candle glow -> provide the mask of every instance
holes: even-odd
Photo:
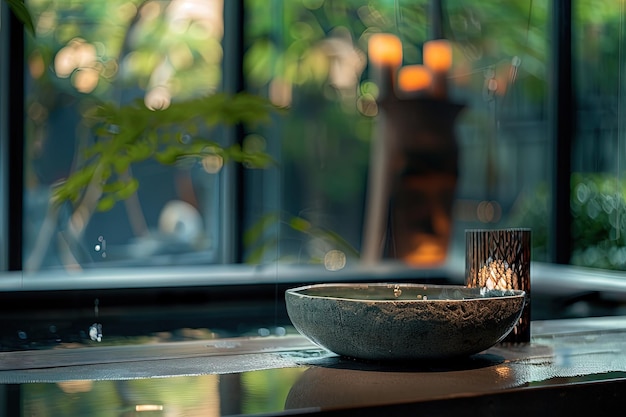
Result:
[[[414,92],[427,89],[431,86],[432,80],[432,75],[428,69],[421,65],[409,65],[411,66],[406,66],[400,69],[398,75],[398,84],[401,90],[407,92]]]
[[[399,67],[402,62],[402,45],[400,39],[394,35],[388,34],[375,34],[370,37],[368,44],[369,57],[373,64],[384,66]]]
[[[452,62],[452,49],[450,43],[446,40],[440,39],[426,42],[424,45],[424,49],[423,54],[424,64],[434,72],[446,72],[451,68]]]

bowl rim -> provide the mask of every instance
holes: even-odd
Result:
[[[504,290],[470,287],[466,285],[450,284],[432,284],[389,282],[364,283],[362,282],[336,282],[334,283],[320,283],[312,284],[290,288],[285,291],[285,295],[291,295],[303,298],[333,300],[340,300],[350,302],[385,303],[438,303],[461,302],[481,302],[481,300],[515,299],[526,297],[527,292],[523,290],[508,289]],[[474,289],[490,291],[502,291],[508,293],[503,295],[493,296],[477,297],[458,299],[449,298],[445,299],[377,299],[355,298],[319,295],[304,294],[303,291],[318,288],[354,287],[359,288],[367,288],[371,286],[378,287],[386,287],[392,290],[395,286],[404,287],[419,287],[435,289]]]

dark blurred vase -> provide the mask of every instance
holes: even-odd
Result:
[[[455,133],[455,120],[464,106],[447,101],[428,98],[400,99],[393,94],[380,102],[381,116],[385,122],[382,131],[387,148],[388,186],[388,213],[386,237],[383,257],[400,259],[411,265],[420,266],[436,265],[445,262],[452,233],[452,213],[459,171],[458,167],[459,151]]]

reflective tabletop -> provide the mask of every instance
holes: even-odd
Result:
[[[603,407],[613,407],[619,392],[626,392],[626,317],[533,321],[531,344],[497,345],[477,355],[454,361],[407,363],[364,362],[343,358],[318,347],[293,331],[281,336],[253,337],[122,346],[66,347],[47,350],[0,352],[1,415],[22,416],[203,416],[309,414],[350,414],[349,410],[359,409],[362,415],[402,415],[414,409],[448,411],[468,406],[505,410],[511,415],[536,411],[580,410],[586,406],[602,412]],[[544,394],[551,399],[550,408],[541,403]]]

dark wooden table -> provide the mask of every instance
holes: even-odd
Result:
[[[356,411],[361,415],[449,415],[455,413],[470,415],[542,416],[607,415],[610,411],[623,409],[626,398],[626,317],[601,317],[532,322],[532,343],[520,345],[499,345],[466,359],[455,361],[399,364],[367,363],[342,358],[319,348],[297,334],[252,338],[239,338],[124,346],[103,346],[0,353],[0,383],[4,389],[0,395],[0,415],[24,415],[42,403],[57,404],[81,394],[66,392],[57,388],[70,381],[92,381],[91,396],[82,399],[83,406],[88,401],[97,401],[97,386],[112,381],[143,381],[143,387],[198,379],[213,378],[220,389],[215,389],[221,415],[237,414],[292,415],[296,414],[351,415]],[[255,378],[263,381],[262,386],[246,386]],[[92,408],[103,411],[108,404],[100,402]],[[261,396],[268,405],[265,409],[257,405]],[[257,408],[245,406],[254,399]],[[162,411],[170,406],[166,401],[161,403]],[[110,415],[121,415],[117,407]]]

